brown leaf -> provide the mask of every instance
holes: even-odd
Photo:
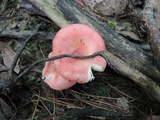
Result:
[[[73,2],[74,2],[80,7],[84,7],[85,6],[82,0],[73,0]]]
[[[117,0],[119,1],[115,0],[83,0],[84,4],[93,11],[99,14],[109,16],[113,16],[114,14],[118,15],[120,14],[124,14],[126,6],[127,6],[128,2],[128,0]]]
[[[0,72],[5,71],[9,70],[4,66],[5,65],[0,64]]]
[[[157,11],[155,15],[155,18],[158,28],[160,28],[160,0],[155,0],[155,6]]]
[[[8,72],[1,72],[0,75],[0,80],[6,79],[8,76]]]
[[[6,0],[1,0],[0,5],[0,13],[4,12],[6,10],[7,2]]]
[[[125,111],[129,111],[129,107],[128,100],[124,97],[119,97],[121,98],[117,98],[117,102],[118,106],[122,107]]]
[[[160,116],[157,116],[153,115],[147,118],[149,119],[146,120],[160,120]]]
[[[13,117],[14,115],[12,111],[10,106],[1,98],[0,99],[0,105],[3,111],[7,117]]]
[[[134,33],[129,31],[116,31],[119,33],[124,36],[128,37],[136,41],[143,41],[138,37],[139,36]]]
[[[16,54],[12,49],[7,43],[4,43],[0,41],[0,49],[3,59],[4,65],[9,69],[14,59]],[[14,71],[18,74],[20,72],[20,68],[18,64],[19,62],[19,61],[18,59],[16,66],[15,65]]]

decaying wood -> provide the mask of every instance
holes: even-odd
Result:
[[[120,117],[121,115],[122,117],[122,113],[120,112],[109,111],[100,109],[85,108],[83,109],[75,109],[71,111],[67,112],[61,116],[57,118],[54,119],[57,120],[76,120],[76,119],[85,117],[89,116],[100,117],[100,116],[107,117],[111,117],[116,119]]]
[[[14,38],[23,39],[27,39],[27,37],[31,36],[33,33],[33,31],[25,30],[20,30],[20,31],[12,29],[13,30],[6,30],[6,29],[2,31],[1,30],[0,37],[7,37]],[[47,32],[39,31],[37,34],[36,39],[42,40],[46,39],[44,40],[52,40],[54,35],[53,31],[51,34],[51,32]]]
[[[58,0],[57,6],[64,16],[61,17],[61,21],[58,22],[60,23],[66,21],[66,20],[71,22],[72,23],[81,23],[86,24],[91,27],[93,28],[100,33],[104,40],[106,45],[107,50],[106,50],[104,54],[109,63],[118,71],[123,75],[130,78],[131,79],[144,89],[160,102],[160,87],[153,81],[159,81],[160,83],[160,74],[155,64],[154,63],[152,56],[149,55],[139,48],[131,43],[121,36],[114,31],[113,31],[103,23],[89,15],[84,11],[80,9],[76,6],[74,4],[71,0]],[[45,15],[51,18],[52,15],[55,16],[57,15],[51,12],[55,12],[56,10],[57,9],[52,9],[52,7],[41,0],[30,0],[33,4],[40,8],[43,12],[44,13],[48,13]],[[53,19],[51,20],[55,21],[60,20],[55,17],[53,18],[52,16]],[[66,24],[61,24],[60,28],[61,27]],[[47,8],[49,9],[44,9]],[[59,11],[58,14],[59,16]]]
[[[50,1],[45,0],[47,1],[39,0],[41,1],[33,0],[28,0],[33,3],[34,3],[35,7],[36,6],[48,17],[60,27],[63,27],[69,24],[69,22],[68,21],[64,19],[63,15],[59,13],[60,12],[56,10],[56,6],[51,3],[50,2]],[[55,2],[57,1],[55,0],[54,0]]]
[[[145,0],[145,3],[144,10],[141,12],[142,22],[143,20],[148,29],[148,31],[150,35],[150,43],[154,56],[155,61],[159,70],[160,70],[160,34],[158,26],[155,19],[155,6],[156,6],[155,4],[155,0]]]

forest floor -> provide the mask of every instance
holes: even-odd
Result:
[[[127,78],[116,72],[107,66],[106,70],[103,72],[94,72],[95,79],[93,81],[86,84],[77,84],[71,88],[66,90],[60,91],[56,91],[51,89],[45,84],[41,78],[42,70],[44,66],[44,62],[37,65],[30,71],[22,77],[20,79],[17,84],[6,88],[1,90],[0,97],[0,119],[2,120],[9,119],[14,120],[18,119],[20,120],[24,119],[29,120],[44,120],[57,119],[57,117],[61,116],[70,111],[74,114],[75,110],[79,109],[84,110],[88,107],[90,112],[94,112],[94,109],[98,109],[99,111],[103,110],[109,113],[111,111],[112,113],[107,116],[99,115],[100,116],[87,115],[77,118],[79,120],[110,120],[114,119],[131,120],[159,120],[160,111],[160,107],[159,103],[141,88],[131,80]],[[8,68],[12,63],[14,59],[16,54],[21,48],[24,44],[24,42],[33,32],[36,28],[38,24],[42,23],[39,29],[43,34],[39,33],[38,36],[33,37],[31,41],[27,45],[21,55],[14,71],[15,72],[13,76],[16,77],[20,73],[30,66],[33,62],[43,58],[47,58],[49,53],[51,50],[52,39],[55,34],[60,28],[54,24],[51,20],[37,13],[37,15],[31,11],[24,9],[24,5],[28,5],[25,3],[21,3],[15,0],[7,1],[3,0],[0,4],[1,4],[0,13],[0,41],[1,45],[0,52],[1,50],[0,61],[0,80],[4,79],[8,77]],[[136,43],[141,44],[149,42],[145,36],[146,32],[136,29],[136,25],[129,16],[125,15],[126,16],[115,21],[115,17],[105,17],[99,14],[100,18],[113,29],[121,34],[128,39]],[[138,34],[134,31],[139,31]],[[142,6],[143,2],[139,5]],[[8,35],[7,32],[11,32]],[[84,10],[89,11],[85,8]],[[92,10],[91,12],[95,14]],[[17,32],[19,34],[14,34]]]

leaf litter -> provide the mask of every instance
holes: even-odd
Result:
[[[143,111],[147,115],[151,115],[157,112],[155,111],[159,109],[155,109],[150,106],[155,106],[157,107],[154,101],[149,101],[149,96],[142,92],[143,91],[132,82],[128,79],[114,73],[112,73],[110,69],[105,71],[105,73],[96,73],[96,80],[90,83],[83,85],[77,85],[72,88],[68,90],[62,91],[55,91],[51,90],[47,86],[43,85],[44,83],[40,79],[41,76],[40,73],[34,72],[35,74],[30,75],[33,71],[29,74],[23,77],[22,83],[17,85],[10,93],[6,93],[7,97],[11,100],[9,101],[0,96],[2,98],[0,102],[1,106],[4,105],[3,108],[3,112],[7,111],[7,112],[10,117],[15,116],[12,114],[16,113],[16,117],[20,119],[24,118],[27,119],[54,119],[55,117],[63,115],[65,112],[75,108],[80,109],[87,107],[90,108],[99,108],[108,110],[119,111],[125,111],[123,117],[127,119],[138,119],[144,117],[141,113]],[[4,71],[9,69],[10,65],[11,65],[16,54],[8,43],[0,42],[0,49],[4,65],[2,63],[2,67],[7,67]],[[24,59],[22,56],[21,62],[22,60],[21,66],[28,66],[28,63],[32,62],[32,58],[33,60],[37,60],[36,56],[41,57],[41,52],[38,56],[37,50],[39,52],[34,46],[38,46],[31,43],[31,45],[27,45],[31,48],[33,44],[33,49],[26,50],[27,52],[32,54],[34,56],[30,57],[26,54]],[[46,47],[43,43],[42,49],[42,53],[47,54],[46,50],[50,47]],[[134,35],[132,38],[132,34],[128,33],[123,36],[127,36],[133,39],[136,39]],[[103,81],[110,81],[108,82],[114,86],[109,86],[109,84]],[[134,103],[137,107],[135,110],[132,105]],[[18,27],[20,31],[26,28]],[[18,66],[18,72],[19,70],[19,61],[16,66]],[[34,17],[35,23],[36,24],[38,23]],[[11,102],[13,102],[15,106],[11,105]],[[148,107],[151,109],[147,111]],[[4,109],[5,105],[7,109]],[[125,114],[126,111],[129,114]],[[92,120],[88,118],[87,120]],[[35,41],[32,42],[35,44]],[[47,41],[45,44],[49,42]]]
[[[10,45],[6,43],[0,41],[0,47],[1,55],[3,59],[3,62],[6,68],[7,66],[8,70],[11,66],[14,59],[16,55],[16,54],[12,49]],[[16,65],[14,69],[14,71],[18,74],[20,72],[19,61],[21,60],[18,60]]]

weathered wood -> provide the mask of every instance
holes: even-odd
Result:
[[[153,53],[155,61],[156,64],[158,69],[160,70],[160,34],[158,26],[155,19],[155,15],[157,17],[155,14],[155,8],[156,10],[155,6],[156,6],[155,0],[145,0],[145,5],[143,11],[138,15],[142,17],[141,18],[144,22],[146,26],[148,29],[148,31],[150,39],[150,43]]]
[[[130,42],[128,41],[123,37],[118,34],[114,31],[113,31],[107,26],[104,23],[89,15],[84,11],[80,9],[70,0],[58,0],[57,7],[58,5],[59,10],[63,13],[64,17],[64,21],[68,20],[72,23],[81,23],[86,24],[91,27],[93,28],[100,33],[104,40],[106,45],[107,51],[104,51],[104,55],[108,62],[118,71],[123,75],[130,78],[143,88],[155,98],[160,102],[160,87],[153,81],[159,81],[160,83],[160,74],[155,64],[154,63],[152,56],[149,55],[139,48]],[[33,4],[42,3],[43,0],[30,0]],[[41,7],[41,10],[46,10],[43,7],[45,3],[44,1],[43,4],[38,4],[39,6],[37,7]],[[45,7],[52,8],[48,7],[47,3]],[[51,9],[48,11],[50,12],[53,10]],[[47,14],[47,11],[43,12]],[[57,17],[53,18],[56,19],[56,18]],[[52,20],[55,21],[57,20]]]
[[[34,5],[38,8],[48,17],[60,27],[63,27],[69,24],[69,22],[63,18],[63,15],[59,13],[60,12],[56,10],[56,7],[53,3],[52,5],[53,1],[56,3],[57,0],[56,0],[50,1],[52,2],[45,0],[47,1],[42,0],[36,1],[38,0],[28,0],[32,3],[34,3]]]
[[[121,114],[123,113],[119,112],[110,111],[99,109],[86,108],[82,109],[75,109],[68,112],[67,112],[61,116],[57,118],[54,119],[57,120],[75,120],[79,118],[87,117],[87,116],[102,117],[109,117],[117,119],[118,118],[123,115]]]
[[[139,71],[133,67],[132,67],[121,59],[117,57],[110,52],[106,50],[105,52],[104,50],[104,57],[105,55],[108,59],[109,63],[113,65],[121,74],[131,79],[135,82],[140,86],[147,92],[155,98],[160,102],[160,89],[159,85],[156,84],[152,79],[148,77],[144,74]]]
[[[22,39],[27,39],[27,37],[31,36],[33,33],[33,31],[27,30],[22,30],[18,31],[13,29],[12,30],[8,30],[4,29],[6,30],[1,31],[0,36],[1,37],[15,38]],[[46,39],[44,40],[52,40],[55,33],[51,32],[47,32],[41,31],[37,33],[36,39],[42,40]]]
[[[73,23],[81,23],[86,24],[92,27],[98,31],[100,33],[104,40],[106,45],[107,50],[122,60],[131,67],[136,69],[144,74],[150,78],[154,80],[156,80],[160,82],[160,73],[157,68],[152,57],[153,56],[151,56],[130,42],[120,35],[113,31],[107,26],[103,23],[87,14],[83,11],[74,6],[74,4],[69,0],[64,0],[66,1],[60,0],[59,0],[57,5],[62,12],[66,18],[68,20]]]

